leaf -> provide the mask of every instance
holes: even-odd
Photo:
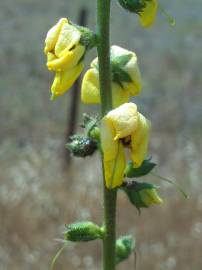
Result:
[[[150,173],[157,164],[152,162],[151,161],[151,157],[150,159],[144,160],[142,164],[139,168],[134,168],[133,163],[132,161],[129,161],[125,170],[125,176],[129,178],[138,177],[144,176]]]

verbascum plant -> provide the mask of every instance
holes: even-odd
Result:
[[[125,192],[129,201],[139,211],[144,208],[148,208],[154,205],[161,205],[163,201],[158,193],[159,187],[149,182],[140,182],[138,178],[151,174],[155,177],[159,177],[151,171],[158,165],[147,157],[148,153],[149,136],[151,124],[149,120],[139,112],[136,104],[129,102],[130,98],[139,94],[142,88],[142,82],[136,54],[118,46],[110,46],[110,0],[97,0],[97,21],[96,34],[88,29],[75,24],[66,18],[62,18],[48,32],[45,41],[45,50],[48,70],[55,72],[55,77],[51,89],[53,99],[64,94],[74,83],[84,68],[84,59],[87,52],[94,47],[97,47],[98,57],[92,61],[90,67],[84,76],[81,89],[81,101],[86,104],[100,104],[101,116],[95,117],[84,114],[81,134],[75,134],[70,137],[66,146],[74,157],[84,158],[93,156],[94,152],[99,151],[102,160],[103,186],[104,194],[103,198],[104,220],[100,222],[100,226],[91,221],[79,221],[65,226],[64,239],[65,244],[54,257],[51,266],[51,270],[53,269],[57,259],[68,241],[77,242],[86,242],[95,240],[102,241],[103,249],[102,270],[115,270],[117,265],[127,259],[134,251],[136,245],[132,234],[116,238],[116,204],[118,191]],[[145,27],[151,26],[155,21],[158,5],[157,0],[118,0],[123,8],[138,14],[141,25]],[[174,183],[178,190],[186,197],[185,193]],[[171,180],[161,177],[159,178],[173,184]]]
[[[142,84],[141,81],[141,77],[138,65],[137,57],[135,53],[122,48],[118,46],[112,46],[110,56],[111,54],[111,64],[112,86],[112,97],[113,109],[120,105],[124,103],[128,102],[130,97],[138,95],[140,93]],[[91,62],[91,67],[84,76],[82,84],[81,93],[81,100],[86,104],[100,104],[101,100],[100,94],[99,71],[98,57]]]

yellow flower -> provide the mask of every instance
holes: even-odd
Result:
[[[158,0],[144,0],[146,6],[145,7],[139,14],[140,15],[139,19],[142,26],[146,27],[150,27],[154,22],[155,21],[158,7]]]
[[[52,99],[63,94],[65,92],[70,88],[83,70],[83,64],[81,60],[85,52],[85,47],[79,43],[81,38],[81,32],[74,26],[70,24],[66,18],[63,18],[58,21],[59,22],[48,31],[47,36],[45,40],[45,47],[44,51],[47,56],[47,66],[50,71],[56,71],[55,79],[51,88],[52,95]]]
[[[129,97],[138,95],[141,89],[141,77],[137,62],[137,58],[135,53],[129,51],[117,46],[112,46],[111,51],[112,80],[112,96],[113,108],[120,106],[120,105],[129,101]],[[82,84],[81,94],[81,98],[84,104],[100,104],[100,90],[99,81],[98,62],[97,58],[91,62],[91,67],[84,76]]]
[[[133,103],[126,103],[109,112],[102,120],[101,127],[101,143],[103,154],[106,186],[109,188],[114,188],[121,185],[123,181],[125,166],[126,168],[126,158],[124,150],[124,146],[130,149],[130,155],[134,166],[139,167],[142,163],[147,153],[148,142],[150,123],[144,116],[137,111],[137,106]]]

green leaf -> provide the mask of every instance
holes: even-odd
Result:
[[[132,80],[129,74],[117,65],[112,64],[112,80],[117,83],[120,84],[122,84],[124,82],[128,82],[128,83],[132,82]]]
[[[137,177],[141,177],[146,175],[150,173],[157,164],[152,162],[151,163],[151,159],[146,159],[148,160],[144,160],[142,164],[139,168],[134,168],[133,163],[132,161],[129,161],[125,170],[125,176],[129,178]]]

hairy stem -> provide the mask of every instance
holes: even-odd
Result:
[[[110,0],[97,0],[97,32],[98,44],[97,48],[98,52],[99,68],[100,92],[101,98],[101,111],[102,117],[110,110],[112,109],[112,102],[111,79],[110,54]],[[105,185],[105,181],[103,181],[104,189],[104,223],[105,235],[103,241],[103,270],[115,270],[115,253],[116,231],[116,199],[117,193],[116,189],[111,190],[107,189]],[[104,168],[103,170],[103,176],[104,174]]]

